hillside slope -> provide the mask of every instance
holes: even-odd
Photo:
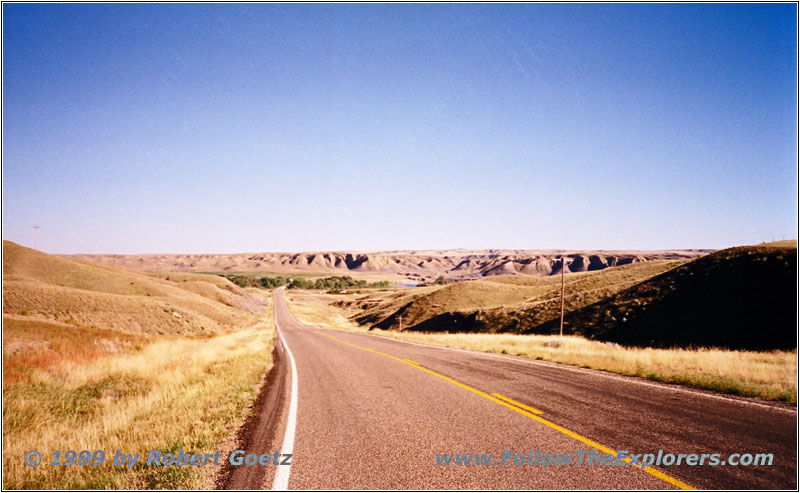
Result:
[[[360,298],[351,304],[362,309],[353,319],[360,323],[383,329],[396,329],[400,327],[400,317],[404,330],[463,332],[517,332],[523,327],[532,327],[550,319],[560,313],[561,277],[498,276],[475,281],[460,282],[440,287],[423,288],[391,294],[378,293]],[[679,265],[682,261],[649,261],[614,267],[598,271],[569,274],[566,278],[568,294],[567,309],[575,309],[597,301],[607,296]]]
[[[253,321],[260,308],[260,301],[221,277],[192,274],[158,274],[146,275],[113,267],[94,265],[86,261],[74,261],[36,251],[5,240],[3,246],[3,314],[18,315],[7,322],[14,325],[21,316],[88,327],[114,330],[134,334],[163,334],[208,335],[229,331],[234,327]]]
[[[795,243],[779,243],[727,249],[690,261],[649,261],[566,276],[565,333],[634,346],[665,347],[709,346],[736,349],[770,350],[796,348],[796,295],[797,251]],[[336,304],[348,310],[353,321],[373,328],[410,331],[546,334],[558,334],[560,313],[560,277],[499,276],[438,287],[373,293]]]
[[[656,347],[685,346],[708,346],[755,350],[792,349],[797,348],[797,292],[796,288],[797,260],[797,247],[763,245],[726,249],[698,259],[618,293],[604,300],[569,313],[565,318],[565,332],[579,334],[592,338],[632,345]],[[557,320],[526,330],[530,333],[551,333],[558,330]]]
[[[255,297],[219,276],[192,274],[145,274],[52,256],[4,240],[3,247],[3,387],[3,457],[23,457],[33,439],[39,451],[65,450],[66,444],[93,450],[179,450],[213,454],[217,449],[226,453],[237,442],[231,432],[239,429],[270,365],[274,336],[270,294],[262,291]],[[208,488],[215,468],[137,467],[131,470],[113,466],[108,458],[103,465],[86,467],[40,467],[34,471],[20,460],[3,462],[3,488],[35,490],[71,489],[78,490],[187,490]]]

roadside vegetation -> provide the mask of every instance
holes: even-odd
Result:
[[[38,336],[44,341],[53,340],[55,350],[33,347],[8,358],[4,350],[3,421],[3,464],[4,488],[11,489],[186,489],[205,488],[214,467],[145,467],[141,458],[133,470],[111,466],[114,450],[145,456],[150,449],[164,452],[213,453],[242,420],[242,411],[255,400],[258,385],[271,364],[274,325],[271,308],[262,321],[246,329],[208,338],[168,337],[152,340],[97,332],[91,333],[53,325],[47,328],[39,323]],[[25,467],[22,455],[29,449],[37,449],[48,462],[55,450],[104,450],[106,463],[96,467]],[[5,320],[4,338],[15,338],[25,327]],[[104,345],[86,344],[88,340],[103,338]]]
[[[3,488],[9,489],[208,489],[215,467],[144,467],[147,451],[209,453],[221,450],[241,424],[271,363],[274,327],[271,293],[260,291],[257,297],[217,276],[183,273],[145,274],[51,256],[5,241],[3,247]],[[27,450],[38,450],[47,464],[53,460],[53,451],[104,451],[104,465],[60,467],[43,465],[35,468],[26,467],[22,458]],[[133,470],[110,465],[116,450],[129,454],[142,454]]]
[[[625,347],[617,344],[590,340],[580,336],[557,336],[502,334],[440,334],[388,331],[379,330],[374,333],[384,336],[418,343],[526,357],[644,378],[655,381],[682,385],[736,395],[797,403],[797,351],[739,351],[709,348],[685,349],[664,349]]]

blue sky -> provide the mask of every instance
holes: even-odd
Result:
[[[163,4],[3,4],[3,238],[32,246],[34,222],[39,224],[39,249],[55,253],[235,252],[441,248],[604,249],[716,248],[797,235],[797,18],[795,4],[494,4],[361,4]]]

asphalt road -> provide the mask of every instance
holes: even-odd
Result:
[[[671,489],[691,487],[705,489],[796,489],[796,408],[655,383],[640,379],[518,358],[417,345],[366,334],[319,329],[295,322],[280,292],[276,291],[276,311],[284,384],[272,386],[280,393],[280,413],[276,413],[274,399],[263,399],[263,418],[246,450],[256,453],[292,450],[291,465],[237,471],[226,487],[242,489],[279,488],[300,489]],[[631,454],[719,454],[722,462],[731,454],[773,454],[772,466],[674,465],[642,469],[634,465],[513,465],[513,455],[500,465],[505,450],[525,455],[516,458],[527,461],[531,450],[546,454],[577,454],[585,450],[597,454],[627,450]],[[437,454],[493,454],[489,466],[437,465]]]

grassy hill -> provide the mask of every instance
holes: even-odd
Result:
[[[217,276],[194,274],[143,274],[112,267],[65,259],[27,248],[5,240],[3,246],[3,314],[14,314],[82,326],[115,330],[127,333],[209,335],[229,331],[235,326],[252,323],[261,306],[258,300],[240,288]]]
[[[236,445],[225,441],[244,419],[243,410],[252,403],[271,361],[273,323],[268,292],[250,293],[217,276],[186,273],[145,274],[54,256],[3,241],[3,487],[13,489],[207,489],[214,468],[186,468],[138,467],[131,471],[111,465],[109,459],[102,466],[29,468],[24,465],[23,454],[34,445],[46,456],[54,450],[164,450],[209,453]]]
[[[689,261],[648,261],[600,270],[566,275],[565,333],[629,345],[656,347],[699,346],[756,349],[791,349],[796,347],[796,241],[727,249]],[[352,320],[372,328],[396,330],[401,328],[405,331],[546,334],[559,333],[561,277],[496,276],[477,281],[463,282],[440,287],[374,293],[349,301],[341,301],[338,306],[350,310]]]
[[[694,346],[710,346],[737,349],[792,349],[797,347],[796,285],[797,259],[796,245],[776,244],[730,248],[694,260],[600,301],[569,313],[565,318],[565,332],[602,340],[647,347]],[[525,331],[529,333],[552,333],[558,330],[556,319]]]
[[[363,310],[353,318],[359,323],[382,329],[398,329],[402,318],[403,328],[409,330],[461,332],[515,332],[524,327],[538,325],[560,313],[561,276],[549,277],[515,276],[495,276],[481,280],[455,283],[441,287],[430,287],[401,291],[397,293],[387,292],[365,296],[351,303]],[[673,268],[684,261],[641,262],[595,271],[568,274],[565,279],[568,294],[567,309],[576,309],[595,302],[609,295]]]

